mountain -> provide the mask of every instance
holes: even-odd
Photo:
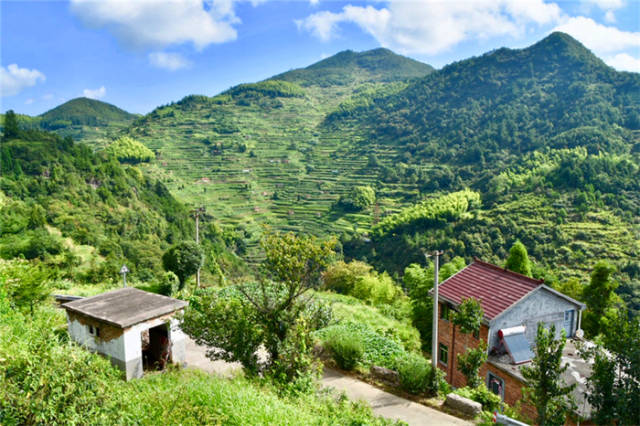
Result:
[[[136,119],[138,115],[127,112],[111,104],[89,98],[82,97],[73,99],[46,112],[37,117],[39,126],[46,130],[52,130],[63,136],[71,136],[77,140],[82,140],[98,146],[104,146],[112,138]]]
[[[398,147],[403,153],[409,151],[415,159],[456,157],[457,164],[477,163],[481,154],[488,155],[486,161],[502,161],[506,153],[517,155],[537,149],[586,146],[592,151],[628,152],[637,148],[633,131],[640,129],[640,74],[618,72],[607,66],[579,43],[566,34],[554,33],[535,45],[521,50],[500,49],[481,56],[452,64],[435,73],[412,83],[405,89],[356,112],[350,111],[349,120],[358,115],[355,126],[374,129],[368,135],[380,142]],[[330,116],[327,124],[339,126],[342,115]]]
[[[289,71],[272,77],[272,79],[296,82],[304,86],[311,85],[329,86],[334,85],[347,85],[356,82],[388,82],[422,77],[434,71],[432,66],[396,54],[384,47],[362,52],[356,52],[349,50],[343,51],[309,66],[305,68]]]
[[[145,175],[140,167],[123,165],[105,151],[94,152],[87,145],[75,143],[71,138],[63,138],[53,133],[37,130],[21,130],[17,136],[3,139],[0,148],[0,224],[0,258],[9,259],[19,257],[44,261],[55,277],[94,283],[118,280],[120,268],[124,262],[129,267],[132,277],[149,282],[159,279],[162,273],[161,259],[163,251],[171,244],[192,238],[192,222],[187,208],[173,197],[163,184]],[[217,252],[216,274],[220,266],[230,273],[240,270],[241,264],[227,247],[218,229],[203,227],[203,235],[208,234],[209,249]]]

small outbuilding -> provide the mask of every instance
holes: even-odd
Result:
[[[67,313],[69,335],[73,340],[91,350],[107,356],[113,364],[125,372],[127,380],[142,377],[144,370],[161,369],[169,362],[180,363],[185,362],[185,335],[180,329],[176,315],[187,306],[187,302],[133,288],[122,288],[98,295],[69,302],[62,305]]]

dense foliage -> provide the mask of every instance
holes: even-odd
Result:
[[[124,136],[109,144],[105,150],[108,154],[113,156],[121,162],[134,164],[142,162],[148,162],[155,158],[155,156],[151,150],[139,142],[127,136]]]
[[[534,352],[534,357],[530,365],[522,367],[522,374],[526,381],[526,385],[524,389],[525,401],[535,407],[537,414],[536,422],[541,425],[547,425],[564,424],[568,414],[574,410],[575,406],[571,393],[576,385],[566,385],[561,375],[567,370],[568,364],[562,364],[562,354],[566,341],[564,330],[561,339],[555,339],[555,328],[554,324],[548,330],[543,323],[538,323]]]

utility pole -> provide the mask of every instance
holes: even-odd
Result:
[[[200,215],[205,213],[205,208],[206,207],[202,206],[200,207],[195,209],[191,211],[192,214],[195,219],[195,236],[196,244],[200,245],[199,244],[199,221]],[[200,268],[199,266],[196,272],[196,276],[197,288],[201,287],[200,286]]]
[[[439,274],[439,256],[443,254],[443,251],[436,251],[432,254],[425,253],[425,258],[427,259],[432,256],[434,257],[434,281],[433,304],[432,340],[432,362],[433,368],[437,368],[438,350],[438,296]]]

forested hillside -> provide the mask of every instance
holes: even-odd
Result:
[[[501,49],[436,70],[383,49],[359,53],[345,51],[303,69],[289,71],[262,82],[238,85],[216,96],[188,96],[178,102],[162,106],[115,133],[112,138],[126,134],[150,148],[156,156],[143,168],[145,175],[162,182],[180,201],[203,206],[221,223],[237,227],[248,261],[260,260],[257,242],[264,223],[281,230],[340,236],[346,256],[368,260],[378,268],[400,274],[409,263],[422,260],[421,249],[444,248],[446,258],[478,256],[498,263],[518,238],[527,246],[537,266],[536,274],[552,281],[575,277],[585,281],[597,259],[609,259],[618,266],[619,293],[636,309],[640,309],[640,222],[639,168],[640,164],[640,75],[612,70],[577,41],[564,34],[555,33],[525,50]],[[439,203],[452,193],[469,189],[475,197],[461,214],[450,215]],[[80,140],[99,148],[107,143],[79,134]]]
[[[0,257],[7,259],[18,257],[37,260],[48,265],[54,277],[94,283],[117,281],[121,264],[126,263],[134,279],[152,282],[161,275],[161,254],[170,245],[193,237],[193,227],[187,208],[173,197],[162,183],[148,177],[140,167],[121,165],[116,156],[107,151],[93,152],[89,146],[75,143],[70,137],[63,138],[47,131],[14,129],[6,133],[0,148]],[[207,228],[205,232],[213,245],[217,244],[223,262],[234,257],[227,249],[219,229]]]

